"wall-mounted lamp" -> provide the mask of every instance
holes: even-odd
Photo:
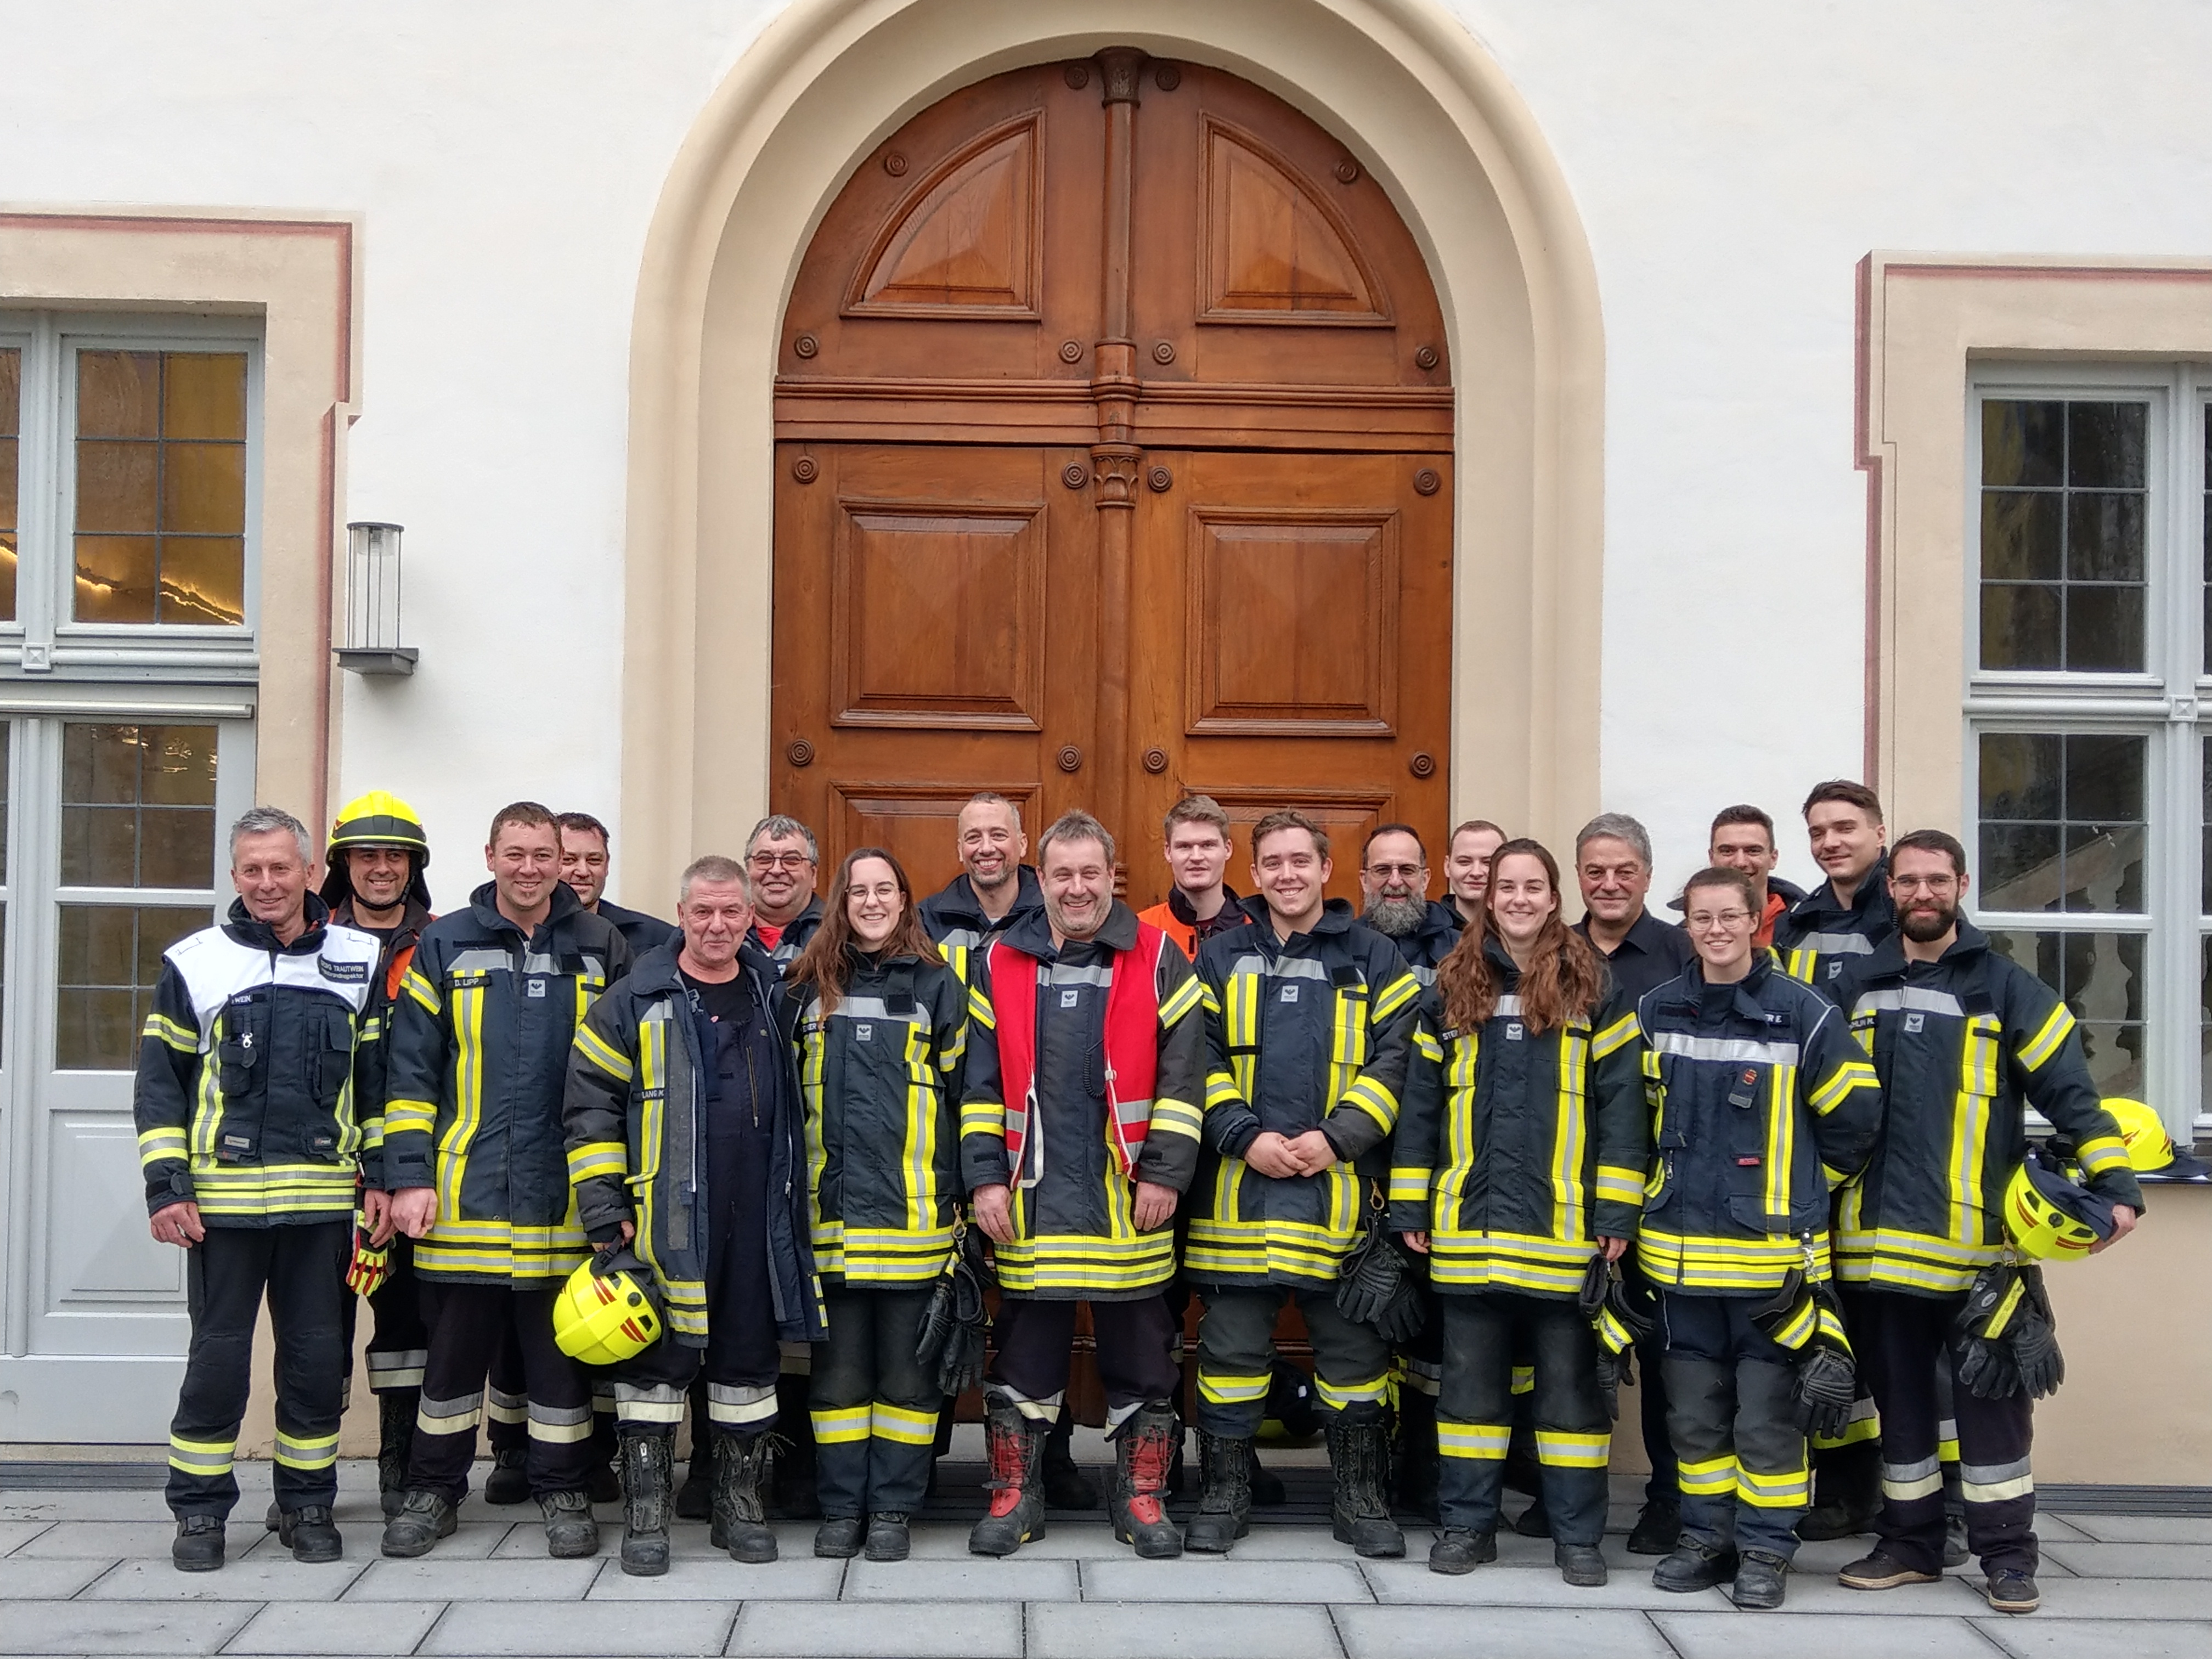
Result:
[[[342,666],[353,672],[374,676],[412,675],[420,653],[416,648],[400,646],[402,526],[381,521],[349,522],[344,640],[335,653]]]

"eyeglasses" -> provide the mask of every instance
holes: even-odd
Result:
[[[1366,866],[1369,873],[1386,879],[1393,877],[1408,878],[1425,873],[1426,865],[1401,863],[1398,864],[1371,864]]]
[[[1923,891],[1937,894],[1951,891],[1956,888],[1959,878],[1954,875],[1934,875],[1930,876],[1892,876],[1891,884],[1894,888],[1908,893]]]
[[[1686,927],[1692,932],[1710,932],[1717,929],[1731,931],[1750,921],[1751,915],[1747,910],[1732,909],[1717,913],[1693,912],[1686,917]]]
[[[815,860],[806,854],[797,852],[755,852],[747,860],[755,868],[764,869],[781,868],[797,870],[813,864]]]

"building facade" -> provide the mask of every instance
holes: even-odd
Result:
[[[159,1439],[183,1332],[179,1262],[144,1238],[128,1115],[130,1046],[164,945],[227,895],[218,826],[255,798],[320,819],[351,793],[388,787],[424,812],[442,902],[466,892],[491,809],[525,795],[610,822],[624,902],[665,910],[677,871],[774,806],[805,816],[832,849],[881,840],[941,879],[957,800],[995,787],[1039,814],[1091,805],[1124,837],[1133,896],[1157,884],[1149,828],[1181,789],[1206,787],[1242,817],[1300,803],[1340,829],[1483,816],[1561,843],[1600,806],[1652,826],[1662,890],[1699,863],[1711,812],[1749,799],[1783,822],[1786,873],[1809,878],[1794,805],[1819,779],[1863,775],[1883,793],[1892,828],[1952,827],[1975,852],[1977,917],[2072,1001],[2105,1088],[2154,1100],[2181,1139],[2203,1118],[2212,980],[2211,586],[2212,224],[2195,76],[2212,22],[2191,6],[1629,7],[1532,0],[687,1],[623,9],[560,1],[320,17],[252,7],[3,8],[15,76],[0,137],[0,705],[7,743],[4,1003],[0,1003],[0,1440]],[[2206,1194],[2161,1187],[2141,1241],[2054,1278],[2074,1365],[2045,1418],[2046,1479],[2212,1482],[2212,1407],[2141,1381],[2145,1324],[2184,1376],[2212,1363],[2212,1331],[2161,1324],[2212,1252]],[[340,672],[347,520],[404,523],[406,678]]]

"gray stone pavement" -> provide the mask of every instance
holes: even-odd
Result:
[[[709,1548],[703,1523],[679,1523],[672,1571],[657,1581],[625,1578],[615,1563],[619,1509],[602,1508],[602,1558],[577,1563],[547,1560],[534,1510],[493,1510],[471,1497],[457,1534],[418,1562],[381,1559],[373,1467],[344,1466],[339,1516],[348,1553],[328,1567],[296,1565],[258,1522],[268,1490],[263,1468],[242,1465],[246,1491],[222,1572],[188,1577],[167,1565],[170,1524],[157,1491],[0,1491],[0,1655],[754,1656],[764,1659],[2212,1659],[2212,1518],[2067,1513],[2044,1516],[2043,1612],[2023,1619],[1990,1613],[1968,1575],[1876,1595],[1844,1590],[1832,1575],[1863,1542],[1807,1546],[1781,1614],[1743,1614],[1717,1592],[1680,1597],[1651,1588],[1649,1559],[1626,1556],[1620,1537],[1634,1517],[1635,1481],[1617,1479],[1607,1588],[1570,1590],[1551,1569],[1548,1543],[1501,1535],[1499,1563],[1457,1579],[1431,1576],[1422,1565],[1428,1534],[1413,1529],[1404,1563],[1358,1562],[1316,1524],[1258,1525],[1230,1559],[1139,1564],[1097,1522],[1054,1524],[1048,1535],[1006,1562],[968,1557],[962,1525],[933,1520],[917,1527],[915,1559],[892,1565],[814,1560],[810,1524],[780,1526],[782,1560],[744,1567]]]

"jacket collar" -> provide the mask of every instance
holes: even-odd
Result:
[[[1879,857],[1854,891],[1852,902],[1846,906],[1837,899],[1832,879],[1826,880],[1793,905],[1789,914],[1795,920],[1806,923],[1823,916],[1877,919],[1893,915],[1893,906],[1888,896],[1887,853]]]
[[[470,908],[479,925],[488,931],[520,935],[523,930],[497,909],[495,882],[487,881],[471,893]],[[574,915],[582,913],[582,906],[568,884],[556,880],[546,919],[539,927],[549,928]]]
[[[1017,919],[1042,909],[1042,887],[1034,867],[1022,864],[1017,871],[1018,892],[1013,905],[1001,921],[994,924],[987,915],[975,895],[971,879],[963,871],[929,901],[932,908],[945,919],[969,923],[983,934],[1012,928]]]
[[[233,900],[223,931],[234,942],[252,949],[285,955],[315,955],[320,951],[331,915],[329,906],[312,890],[305,894],[305,928],[289,945],[281,942],[269,925],[252,917],[242,897]]]
[[[1322,914],[1312,927],[1278,948],[1285,951],[1298,949],[1299,940],[1309,936],[1318,938],[1348,933],[1356,920],[1350,902],[1340,899],[1327,899],[1324,902]],[[1275,948],[1275,934],[1265,896],[1256,894],[1240,901],[1240,906],[1252,926],[1261,931],[1271,948]]]
[[[1770,952],[1753,951],[1751,967],[1744,979],[1726,988],[1731,993],[1729,1001],[1731,1012],[1754,1025],[1765,1025],[1766,1011],[1759,997],[1769,979],[1778,972]],[[1722,988],[1712,987],[1704,977],[1702,961],[1694,957],[1682,970],[1680,982],[1691,1005],[1703,1008],[1705,992]]]
[[[1202,925],[1201,919],[1198,917],[1181,888],[1170,886],[1167,903],[1170,913],[1179,923],[1194,928]],[[1233,887],[1225,882],[1223,885],[1224,909],[1232,909],[1241,907],[1242,900]]]
[[[1866,980],[1904,977],[1912,965],[1903,953],[1904,938],[1901,930],[1893,932],[1870,952],[1858,975]],[[1987,935],[1961,915],[1958,921],[1956,936],[1935,965],[1945,968],[1968,966],[1987,954],[1990,945]]]
[[[635,960],[624,981],[638,995],[678,994],[686,989],[679,963],[679,945],[670,944],[653,947]],[[738,960],[741,970],[754,981],[756,992],[776,979],[776,969],[773,959],[748,939],[738,945]]]
[[[410,891],[403,908],[403,915],[394,931],[394,939],[418,936],[434,918],[428,908],[416,898]],[[368,931],[368,924],[358,920],[356,915],[357,896],[349,891],[344,897],[331,907],[331,920],[339,924]]]
[[[1030,956],[1046,960],[1058,955],[1050,925],[1041,901],[1034,910],[1012,913],[1000,934],[1012,947]],[[1088,943],[1100,944],[1117,952],[1134,950],[1139,941],[1139,927],[1136,914],[1119,899],[1114,900],[1105,922]]]

